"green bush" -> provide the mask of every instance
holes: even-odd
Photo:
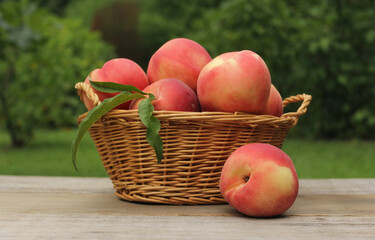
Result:
[[[273,83],[280,91],[283,97],[304,93],[312,94],[313,100],[306,113],[292,133],[303,137],[346,138],[374,138],[375,124],[375,79],[375,2],[370,0],[358,1],[343,0],[327,1],[323,0],[303,1],[280,1],[274,0],[254,1],[240,0],[176,2],[168,5],[166,1],[152,1],[152,8],[144,8],[142,26],[149,45],[161,45],[163,41],[173,37],[187,37],[197,41],[205,47],[214,57],[221,53],[246,49],[254,51],[261,55],[269,67]],[[294,110],[299,106],[295,105],[287,111]]]
[[[0,109],[0,123],[5,122],[6,128],[12,136],[13,145],[22,146],[31,138],[34,127],[57,127],[75,124],[75,116],[84,111],[74,88],[74,84],[79,81],[83,81],[90,71],[100,66],[107,60],[113,57],[113,49],[102,42],[99,35],[91,32],[86,28],[82,27],[78,21],[74,20],[58,18],[32,4],[27,1],[6,1],[0,5],[0,44],[2,48],[0,62],[1,96]]]
[[[83,26],[87,28],[91,28],[94,14],[102,8],[114,2],[123,1],[121,0],[108,0],[102,1],[104,0],[81,0],[79,1],[71,1],[69,5],[66,8],[64,12],[66,17],[72,19],[79,19]]]
[[[109,0],[105,1],[91,0],[84,0],[80,1],[74,1],[66,8],[66,17],[78,19],[83,22],[83,24],[91,29],[91,30],[100,32],[102,40],[113,46],[117,57],[127,58],[133,60],[146,70],[148,60],[145,51],[142,39],[140,38],[138,24],[139,24],[140,0]]]
[[[186,37],[195,40],[205,47],[213,57],[225,52],[247,49],[254,51],[261,55],[269,67],[273,82],[284,98],[304,92],[313,95],[312,104],[308,107],[308,111],[293,131],[295,135],[314,138],[374,138],[375,124],[375,83],[373,79],[375,75],[375,2],[370,0],[355,1],[347,0],[278,1],[274,0],[253,1],[239,0],[201,0],[181,1],[159,0],[140,0],[140,16],[130,11],[124,23],[132,27],[132,31],[122,37],[124,41],[118,45],[131,46],[128,41],[137,41],[136,54],[142,55],[138,63],[146,69],[148,60],[159,47],[171,38]],[[120,2],[134,3],[134,0],[118,0],[104,1],[85,0],[71,2],[66,11],[66,16],[81,20],[63,19],[55,17],[37,8],[34,12],[25,7],[25,1],[6,1],[1,5],[0,28],[0,45],[5,47],[0,52],[1,95],[5,96],[11,109],[6,110],[0,105],[0,121],[6,122],[4,111],[11,111],[13,122],[20,129],[32,129],[29,125],[39,124],[49,126],[59,126],[72,123],[75,119],[70,116],[79,112],[79,102],[72,87],[73,83],[83,79],[87,73],[113,56],[113,52],[102,42],[97,34],[91,33],[86,29],[103,24],[101,20],[112,14],[109,5],[116,6]],[[123,23],[117,25],[110,22],[103,28],[110,31],[108,24],[124,30]],[[288,111],[296,110],[298,103],[286,109]],[[135,59],[130,53],[124,57]],[[6,29],[8,23],[14,30]],[[18,119],[29,119],[28,123]],[[78,23],[83,22],[84,27]]]
[[[143,0],[141,6],[141,12],[139,22],[139,32],[142,37],[142,41],[146,50],[147,58],[149,59],[155,51],[167,41],[173,38],[180,37],[196,38],[190,33],[193,33],[192,27],[196,21],[201,19],[205,13],[211,9],[216,9],[223,0],[197,0],[183,1],[157,0]],[[196,29],[200,31],[202,29]]]

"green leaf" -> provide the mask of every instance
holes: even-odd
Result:
[[[141,101],[138,107],[140,120],[141,120],[143,124],[147,127],[150,119],[154,110],[154,106],[150,103],[155,99],[155,96],[153,94],[149,94],[149,98],[145,98],[145,99]]]
[[[162,140],[159,134],[158,134],[160,130],[161,126],[160,122],[157,118],[152,115],[154,108],[152,104],[151,103],[155,98],[154,94],[149,94],[149,98],[144,98],[146,99],[142,100],[138,107],[138,113],[141,121],[147,128],[146,138],[147,140],[154,149],[157,157],[157,162],[160,163],[163,158],[163,145]]]
[[[89,75],[89,80],[92,87],[99,91],[104,92],[112,93],[121,92],[129,92],[127,93],[136,92],[145,95],[147,95],[148,94],[140,90],[134,86],[130,85],[126,85],[120,84],[113,82],[104,82],[92,81],[90,76]]]
[[[72,143],[72,159],[75,169],[78,170],[76,164],[76,155],[79,144],[85,134],[93,124],[105,114],[111,110],[115,107],[125,102],[135,99],[141,99],[146,97],[138,93],[130,94],[127,92],[123,92],[111,98],[106,99],[99,105],[90,110],[86,117],[81,122]]]

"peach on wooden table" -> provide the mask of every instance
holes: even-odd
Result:
[[[220,190],[223,197],[229,204],[240,212],[247,215],[255,217],[268,217],[280,215],[292,206],[298,194],[299,183],[294,164],[287,154],[280,149],[272,145],[263,143],[252,143],[243,146],[235,150],[226,161],[222,170],[220,181]]]

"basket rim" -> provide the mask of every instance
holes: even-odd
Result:
[[[153,115],[161,121],[174,121],[189,122],[193,121],[200,122],[242,122],[249,122],[249,124],[269,123],[270,124],[290,122],[292,126],[298,116],[292,115],[287,115],[284,117],[278,117],[270,115],[258,115],[240,112],[231,113],[229,112],[193,112],[171,111],[154,111]],[[138,110],[113,109],[101,117],[101,119],[116,118],[127,118],[137,120],[139,120]],[[88,112],[85,112],[78,117],[78,124],[87,116]]]
[[[247,122],[255,124],[265,123],[266,124],[276,124],[289,122],[292,128],[297,124],[299,117],[307,112],[307,108],[311,102],[312,96],[304,93],[293,96],[283,99],[283,108],[292,103],[302,102],[296,112],[289,112],[283,113],[280,117],[269,115],[254,114],[243,112],[216,112],[212,111],[195,112],[173,111],[154,111],[153,115],[161,121],[166,120],[192,121],[203,122],[207,121],[210,122],[229,122],[234,121]],[[103,115],[101,119],[108,118],[117,118],[126,117],[139,120],[138,110],[113,109],[104,115]],[[78,82],[75,86],[81,99],[84,93],[93,102],[95,106],[101,104],[99,99],[90,86],[83,82]],[[77,122],[80,123],[86,116],[89,112],[86,112],[78,116]]]

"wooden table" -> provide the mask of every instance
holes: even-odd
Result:
[[[352,179],[300,180],[300,192],[295,204],[283,216],[269,219],[259,219],[247,217],[240,214],[228,205],[190,206],[176,206],[132,203],[121,200],[113,194],[113,188],[111,182],[106,178],[41,177],[0,176],[0,239],[137,239],[279,239],[375,239],[375,179]]]

